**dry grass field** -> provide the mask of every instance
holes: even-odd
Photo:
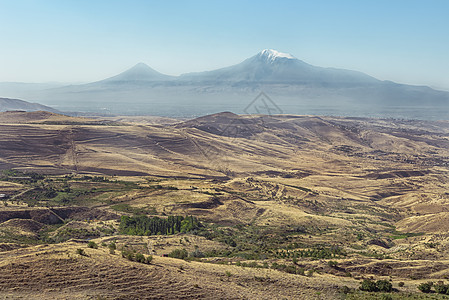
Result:
[[[7,299],[193,299],[382,299],[387,296],[393,299],[443,299],[445,295],[421,293],[416,287],[425,281],[446,282],[449,275],[449,122],[280,115],[272,116],[240,116],[230,113],[222,113],[185,121],[137,117],[106,120],[68,117],[45,112],[7,112],[0,115],[0,297]],[[121,216],[138,217],[193,216],[201,222],[201,227],[185,233],[171,231],[141,236],[126,234]],[[369,293],[358,290],[362,279],[386,280],[392,283],[393,293]],[[127,259],[126,250],[154,257],[148,265]],[[184,248],[186,258],[167,257]],[[88,241],[95,242],[97,247],[88,248]]]

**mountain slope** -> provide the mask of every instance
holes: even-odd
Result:
[[[237,113],[247,113],[254,111],[271,115],[269,110],[261,111],[260,107],[267,107],[266,102],[253,103],[255,98],[263,91],[272,98],[269,102],[275,103],[279,107],[277,111],[292,114],[325,115],[441,120],[449,118],[449,92],[438,91],[424,86],[414,86],[379,80],[363,73],[349,70],[317,67],[300,60],[291,55],[274,50],[266,49],[236,65],[211,71],[184,74],[180,76],[170,76],[162,74],[141,63],[122,73],[104,80],[87,84],[30,92],[29,97],[47,105],[56,105],[62,110],[127,115],[154,115],[172,117],[190,117],[226,111]],[[247,108],[251,105],[257,106],[256,110]],[[0,96],[2,91],[0,84]]]
[[[283,53],[270,49],[266,49],[239,64],[225,68],[207,72],[193,73],[182,75],[180,79],[193,81],[214,82],[239,82],[243,81],[269,83],[306,84],[322,85],[323,84],[351,84],[349,85],[378,83],[380,81],[363,73],[348,70],[316,67],[306,63],[296,58],[289,54]]]
[[[23,111],[41,111],[58,112],[56,109],[36,103],[32,103],[18,99],[0,98],[0,111],[22,110]]]
[[[138,63],[133,67],[115,76],[99,81],[102,83],[117,83],[121,82],[123,83],[136,81],[143,82],[161,81],[168,80],[172,79],[173,77],[158,72],[151,68],[147,65],[143,63]]]

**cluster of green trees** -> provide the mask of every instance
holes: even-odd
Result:
[[[291,258],[306,257],[310,257],[318,259],[326,259],[337,258],[346,256],[346,252],[342,249],[338,247],[334,247],[326,248],[322,247],[322,248],[311,249],[301,250],[295,250],[293,251],[289,250],[283,251],[281,250],[276,252],[276,257],[281,258]]]
[[[83,180],[84,179],[87,180],[91,180],[93,182],[109,182],[110,180],[108,178],[99,176],[92,176],[94,177],[88,176],[84,176]]]
[[[292,274],[296,274],[304,276],[305,274],[305,269],[302,267],[298,267],[294,265],[291,265],[279,264],[275,262],[271,265],[272,270],[273,269],[274,269],[288,273]],[[311,277],[313,275],[314,271],[312,269],[307,271],[307,276]]]
[[[0,174],[0,180],[3,181],[9,181],[21,183],[34,183],[45,178],[43,175],[37,173],[31,172],[29,173],[21,172],[17,170],[9,169],[11,170],[3,170]]]
[[[181,233],[189,232],[196,229],[200,228],[201,226],[200,222],[195,217],[191,216],[184,217],[182,216],[170,216],[166,218],[139,216],[132,217],[128,216],[121,216],[119,229],[121,234],[134,235],[159,235]]]
[[[152,185],[148,187],[152,189],[158,189],[156,190],[160,189],[173,190],[180,190],[176,187],[172,186],[164,186],[157,184],[159,185]]]
[[[118,211],[129,213],[136,215],[156,214],[157,212],[155,208],[153,207],[145,206],[147,207],[135,207],[125,203],[119,203],[121,204],[116,204],[111,206],[111,209]]]
[[[359,288],[360,290],[370,292],[391,292],[392,290],[392,284],[390,281],[386,280],[382,280],[372,281],[368,279],[366,279],[361,282],[361,286]]]
[[[152,255],[150,255],[146,256],[139,252],[135,252],[134,250],[127,249],[123,249],[122,252],[122,257],[127,259],[131,261],[135,261],[141,263],[150,264],[153,258]]]
[[[433,282],[429,281],[430,282],[422,283],[419,286],[418,284],[418,289],[424,293],[429,293],[433,292],[432,289],[433,286],[434,288],[436,293],[449,295],[449,285],[445,284],[441,281],[435,284]]]
[[[168,256],[172,258],[183,259],[187,258],[188,257],[188,253],[187,250],[183,249],[175,249],[169,253]]]

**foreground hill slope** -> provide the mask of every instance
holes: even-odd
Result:
[[[192,262],[187,262],[173,258],[157,257],[150,266],[124,260],[118,255],[112,255],[103,249],[85,249],[86,256],[75,255],[76,249],[84,246],[84,243],[69,242],[59,245],[41,246],[11,251],[7,260],[2,257],[1,268],[9,272],[0,272],[0,293],[8,289],[10,297],[25,296],[29,299],[55,298],[60,299],[121,299],[125,298],[142,299],[259,299],[267,298],[276,299],[281,295],[290,298],[312,299],[317,293],[308,286],[318,284],[325,295],[333,296],[337,293],[333,288],[339,278],[331,278],[324,282],[318,277],[298,280],[297,276],[272,270],[258,269],[242,270],[240,267]],[[14,290],[20,283],[20,292]],[[350,286],[351,280],[346,280]]]

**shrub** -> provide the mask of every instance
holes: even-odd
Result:
[[[372,292],[376,292],[377,291],[377,287],[376,283],[368,279],[364,279],[362,283],[361,281],[361,286],[358,288],[362,291]]]
[[[340,292],[344,294],[348,294],[352,292],[351,288],[350,288],[346,286],[342,286],[340,289]]]
[[[90,248],[97,249],[98,247],[98,245],[93,241],[89,241],[87,246]]]
[[[449,286],[442,283],[439,283],[435,285],[434,284],[435,292],[441,294],[446,294],[448,292],[449,288]]]
[[[85,249],[78,248],[77,250],[76,248],[76,253],[83,256],[87,256],[87,255],[84,250]]]
[[[200,249],[195,249],[194,251],[190,253],[190,256],[193,257],[197,258],[201,258],[205,256],[202,251],[198,250]]]
[[[383,292],[391,292],[392,290],[392,283],[387,280],[378,280],[376,283],[376,287],[378,291]]]
[[[168,256],[174,258],[183,259],[187,258],[188,255],[187,250],[183,249],[176,249],[174,250],[168,254]]]
[[[361,282],[361,286],[359,288],[360,290],[370,292],[391,292],[392,290],[392,283],[387,280],[379,280],[376,282],[372,281],[368,279],[366,279]]]
[[[433,282],[428,282],[424,283],[420,283],[422,284],[418,285],[418,288],[421,292],[426,293],[430,293],[431,291],[431,287],[432,289]]]
[[[127,259],[131,261],[135,260],[134,259],[134,252],[130,250],[126,249],[123,249],[122,252],[122,257]]]
[[[260,268],[260,267],[257,262],[253,261],[249,263],[248,266],[248,267],[255,268]]]
[[[328,266],[334,268],[338,265],[338,262],[334,261],[330,260],[332,261],[328,261]]]
[[[146,261],[145,256],[141,253],[137,253],[135,256],[135,260],[136,262],[145,263]]]
[[[404,282],[399,282],[398,285],[399,287],[403,287],[404,286]]]
[[[116,243],[114,242],[112,242],[108,245],[109,249],[116,250]]]
[[[153,257],[154,256],[150,255],[146,257],[146,259],[145,263],[150,264],[152,262],[153,258]]]
[[[134,251],[126,249],[123,249],[122,252],[122,257],[127,259],[131,261],[137,261],[135,262],[150,264],[153,259],[153,256],[150,255],[146,257],[141,253],[140,252],[136,253]],[[110,251],[114,252],[116,250],[110,249]]]
[[[225,274],[227,277],[231,277],[232,276],[231,272],[227,271],[226,270]]]
[[[288,266],[285,268],[285,272],[292,274],[296,274],[297,273],[296,266]]]

